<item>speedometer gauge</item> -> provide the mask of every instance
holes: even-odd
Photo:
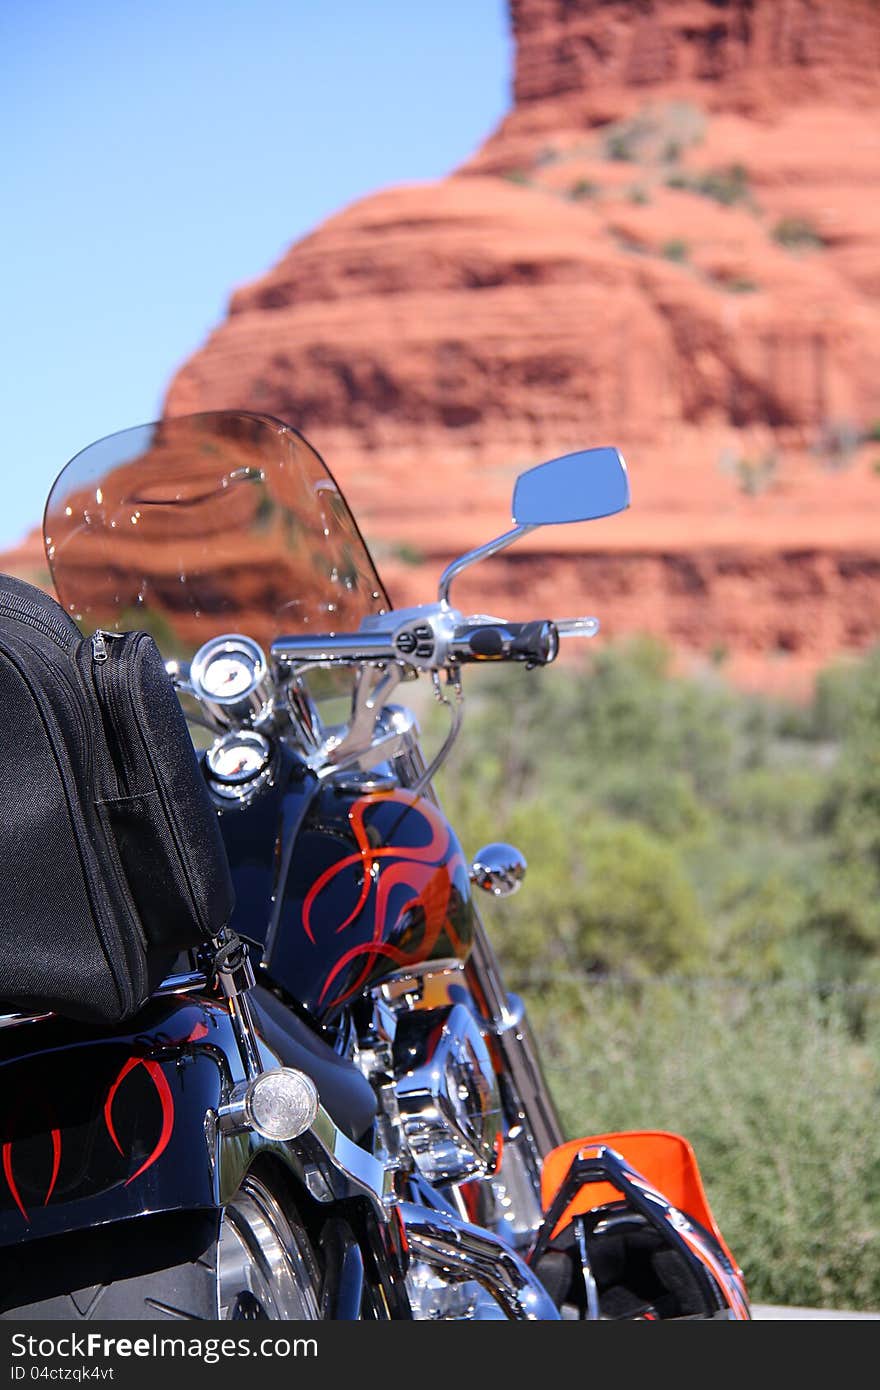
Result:
[[[256,793],[272,779],[272,748],[267,739],[253,730],[231,731],[220,737],[206,753],[205,760],[211,790],[225,802],[236,802],[243,804],[251,800]]]
[[[190,680],[194,693],[223,724],[239,723],[261,712],[268,700],[268,669],[265,655],[259,645],[250,638],[240,634],[226,634],[206,642],[196,654],[191,665]]]
[[[254,671],[251,661],[243,654],[237,653],[230,655],[219,654],[213,658],[202,674],[202,686],[213,698],[222,699],[239,698],[250,690],[254,681]]]
[[[207,753],[206,760],[213,778],[226,783],[237,784],[248,781],[257,775],[265,766],[269,756],[269,745],[261,735],[247,731],[227,735],[218,741]]]

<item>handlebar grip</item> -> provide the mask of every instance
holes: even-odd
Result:
[[[521,661],[530,666],[543,666],[553,661],[558,653],[559,637],[554,623],[548,620],[535,620],[523,623],[471,623],[457,629],[449,648],[449,656],[458,663],[489,661]]]
[[[550,663],[556,658],[559,648],[559,635],[555,624],[549,620],[535,620],[520,625],[512,647],[512,653],[515,659],[525,661],[530,664],[542,666]]]

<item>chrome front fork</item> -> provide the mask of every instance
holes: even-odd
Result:
[[[538,1054],[522,1001],[507,994],[498,960],[478,913],[474,910],[474,944],[464,970],[473,995],[486,1023],[494,1034],[503,1061],[508,1119],[511,1126],[521,1125],[535,1173],[539,1174],[545,1154],[565,1141],[565,1135],[538,1058]],[[392,761],[392,769],[403,787],[420,785],[425,772],[425,763],[418,740],[418,730],[412,718],[402,740],[402,750]],[[439,801],[432,784],[428,783],[420,793],[439,806]]]

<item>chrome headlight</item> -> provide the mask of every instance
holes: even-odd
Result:
[[[496,1144],[501,1124],[501,1105],[497,1080],[488,1046],[473,1014],[461,1003],[447,1008],[415,1011],[400,1016],[394,1043],[394,1059],[398,1104],[405,1137],[418,1170],[430,1182],[455,1182],[494,1171],[497,1157]]]

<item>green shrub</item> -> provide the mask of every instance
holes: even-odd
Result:
[[[597,823],[583,835],[578,846],[584,880],[575,907],[573,942],[575,960],[592,970],[618,970],[637,977],[665,970],[691,970],[706,962],[707,931],[695,892],[688,881],[678,853],[642,827],[632,824]]]
[[[689,191],[727,206],[750,201],[750,192],[747,171],[743,165],[737,163],[721,168],[690,175],[680,171],[667,176],[666,184],[669,188]]]
[[[575,201],[590,199],[596,196],[600,190],[600,186],[595,182],[585,178],[581,178],[574,183],[569,190],[568,197]]]
[[[748,172],[742,164],[735,163],[721,169],[709,170],[697,176],[692,183],[693,190],[725,206],[731,206],[749,199]]]
[[[425,563],[425,555],[420,549],[406,542],[401,542],[393,546],[392,551],[394,557],[404,564],[410,566],[419,566]]]
[[[637,133],[631,129],[616,129],[606,135],[604,145],[605,155],[608,160],[618,162],[634,162],[637,157],[636,147],[637,143]]]
[[[708,935],[702,911],[678,848],[636,823],[618,821],[583,807],[577,816],[566,815],[548,800],[532,800],[527,807],[514,807],[505,815],[490,817],[473,805],[454,821],[470,855],[484,841],[501,838],[520,846],[528,862],[528,890],[491,910],[504,935],[503,951],[510,987],[520,990],[549,971],[623,971],[637,978],[658,970],[692,971],[706,966]]]
[[[814,249],[824,247],[824,242],[822,236],[810,222],[803,218],[790,216],[781,219],[773,228],[772,237],[779,244],[789,249]]]
[[[665,259],[675,262],[681,263],[686,261],[689,256],[689,244],[683,239],[676,238],[666,241],[661,248],[661,253]]]
[[[754,459],[743,456],[735,460],[734,470],[741,491],[749,496],[756,496],[770,488],[776,480],[778,469],[778,459],[775,452],[769,451],[759,457]]]
[[[812,451],[824,467],[831,471],[838,471],[850,466],[863,437],[859,428],[853,421],[845,419],[824,421],[813,444]]]

